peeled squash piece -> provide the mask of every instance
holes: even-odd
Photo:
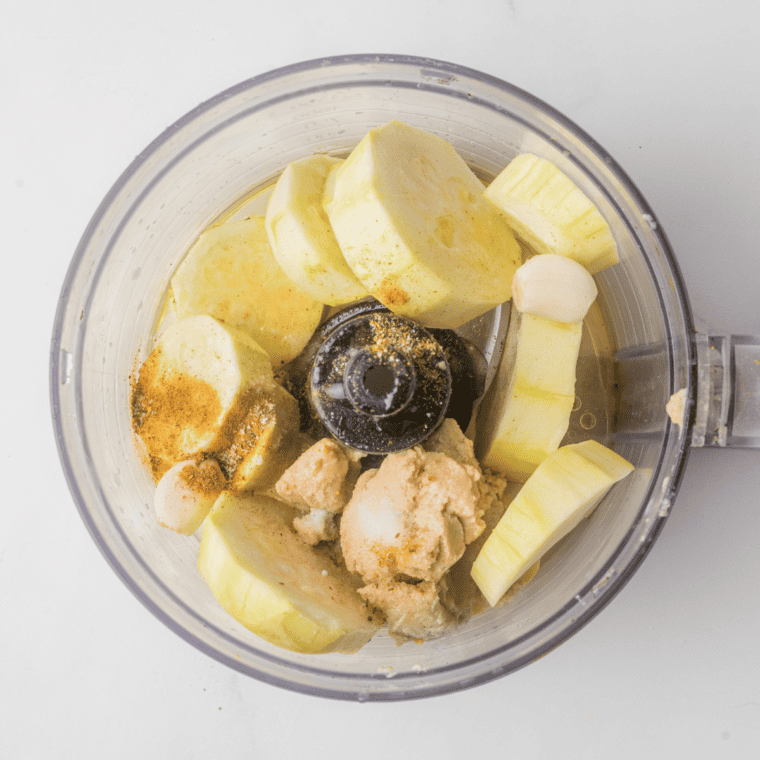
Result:
[[[293,651],[311,654],[329,652],[354,653],[370,640],[377,628],[356,590],[356,585],[349,573],[299,539],[291,528],[294,511],[277,501],[263,496],[243,497],[224,492],[215,503],[204,524],[198,563],[200,573],[222,607],[245,627],[272,644]]]
[[[303,290],[321,303],[332,305],[345,304],[367,296],[367,291],[350,269],[341,251],[323,207],[323,195],[326,179],[331,170],[342,163],[340,159],[318,154],[290,163],[280,176],[268,201],[265,220],[267,234],[276,260],[287,276]]]
[[[207,314],[247,333],[267,351],[274,367],[278,368],[299,354],[313,333],[323,314],[323,304],[306,293],[285,275],[274,257],[265,228],[263,217],[252,217],[243,220],[226,222],[203,232],[178,268],[171,282],[176,313],[179,319],[200,314]]]
[[[218,451],[230,445],[234,433],[247,410],[249,394],[255,390],[275,384],[269,356],[249,335],[223,324],[209,316],[202,315],[180,320],[169,327],[161,336],[156,346],[141,367],[133,387],[131,400],[133,428],[143,442],[151,460],[162,460],[170,465],[188,458],[197,453]]]
[[[370,294],[397,314],[410,317],[429,327],[454,328],[510,299],[512,275],[521,261],[521,251],[507,223],[483,198],[483,185],[455,150],[445,139],[395,120],[369,132],[329,179],[324,201],[327,214],[346,261]]]
[[[300,450],[298,432],[300,419],[298,403],[292,395],[276,382],[251,394],[246,414],[235,432],[229,447],[218,456],[229,479],[229,488],[236,491],[261,490],[274,484],[287,467],[296,459]]]
[[[552,253],[567,256],[582,264],[592,275],[618,262],[617,246],[609,226],[596,207],[575,184],[550,161],[526,152],[514,158],[484,191],[484,197],[503,213],[516,234],[540,254]]]
[[[495,606],[507,590],[553,546],[573,529],[582,519],[590,514],[611,487],[634,469],[631,464],[614,452],[593,440],[588,440],[581,443],[563,446],[543,461],[523,486],[485,542],[472,567],[471,576],[491,606]]]
[[[522,314],[513,306],[504,353],[492,385],[482,403],[478,414],[475,444],[477,457],[482,464],[505,474],[510,481],[524,482],[544,459],[558,448],[567,431],[575,398],[576,369],[582,334],[582,323],[565,323],[530,314]]]

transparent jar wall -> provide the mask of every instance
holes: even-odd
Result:
[[[153,612],[199,648],[256,677],[303,691],[328,695],[386,699],[437,693],[469,685],[523,665],[555,645],[598,607],[634,567],[667,511],[673,474],[683,464],[684,430],[669,424],[664,409],[671,392],[690,385],[688,316],[655,224],[600,154],[592,153],[560,119],[487,79],[469,79],[466,71],[422,70],[415,64],[369,65],[365,62],[322,69],[296,70],[251,88],[239,87],[185,117],[165,142],[160,139],[146,150],[144,163],[130,171],[100,209],[83,242],[82,259],[63,295],[69,298],[62,331],[57,412],[66,450],[68,475],[86,522],[115,569]],[[128,412],[129,378],[151,348],[146,339],[154,328],[172,272],[197,234],[244,196],[271,183],[287,162],[318,151],[344,156],[370,128],[396,118],[446,137],[481,176],[494,176],[518,151],[534,151],[554,161],[594,200],[611,223],[620,248],[621,264],[598,275],[599,303],[619,359],[620,413],[609,444],[636,465],[636,472],[613,489],[591,518],[547,555],[535,580],[509,606],[483,614],[438,641],[400,647],[382,633],[356,656],[302,656],[272,647],[245,630],[222,611],[195,570],[198,542],[158,528],[152,513],[152,484],[132,443]]]

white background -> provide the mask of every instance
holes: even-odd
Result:
[[[726,332],[760,333],[758,223],[760,215],[760,52],[755,1],[465,0],[214,2],[19,1],[5,5],[0,30],[0,136],[2,140],[0,270],[3,354],[0,435],[3,492],[0,536],[0,758],[497,758],[757,758],[760,739],[760,451],[694,451],[665,531],[638,572],[600,616],[558,649],[516,674],[462,693],[403,704],[353,704],[297,695],[244,678],[192,648],[158,622],[118,580],[90,539],[69,495],[55,452],[48,401],[48,349],[57,297],[71,256],[97,204],[141,149],[176,119],[213,94],[259,73],[300,60],[345,53],[407,53],[452,61],[510,81],[558,108],[598,140],[630,175],[653,207],[679,258],[695,314]]]

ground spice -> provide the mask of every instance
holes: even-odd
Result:
[[[273,394],[260,390],[247,394],[247,410],[241,422],[228,431],[231,442],[228,448],[218,454],[218,459],[228,477],[232,479],[240,463],[257,448],[263,433],[275,424],[276,405]]]
[[[197,464],[189,464],[183,468],[179,473],[179,478],[195,493],[206,495],[210,495],[220,493],[226,486],[226,480],[216,461],[212,459],[207,459]]]
[[[261,488],[273,483],[298,455],[297,435],[299,424],[298,402],[280,385],[271,385],[250,389],[243,397],[243,413],[225,432],[227,447],[217,452],[216,457],[229,480],[229,487],[233,490],[246,490],[254,486]]]
[[[414,364],[423,369],[422,377],[417,378],[425,387],[425,393],[442,397],[448,393],[449,381],[445,366],[439,366],[441,346],[430,334],[421,333],[417,325],[403,320],[384,318],[384,315],[373,315],[369,321],[373,345],[370,349],[379,357],[386,353],[395,351],[410,359]]]
[[[404,306],[410,299],[409,294],[390,279],[387,278],[380,283],[377,289],[376,293],[377,299],[390,308],[399,308]]]
[[[221,403],[216,391],[209,383],[186,374],[174,371],[163,358],[159,347],[150,354],[141,368],[132,390],[131,405],[132,426],[145,445],[155,474],[159,460],[175,462],[212,441],[222,413]]]
[[[155,482],[157,483],[171,467],[172,463],[159,457],[148,457],[148,462]]]
[[[401,546],[391,546],[377,543],[370,546],[370,550],[374,553],[377,558],[379,566],[385,571],[385,575],[391,579],[398,580],[400,576],[400,572],[399,568],[408,567],[421,561],[418,555],[420,548],[415,537],[409,536]]]

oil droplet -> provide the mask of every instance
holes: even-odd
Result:
[[[580,397],[576,396],[574,402],[572,409],[572,411],[577,411],[581,408],[582,404],[582,399],[581,401]]]
[[[580,416],[579,423],[582,428],[586,430],[592,429],[596,424],[596,417],[592,414],[588,412]]]

